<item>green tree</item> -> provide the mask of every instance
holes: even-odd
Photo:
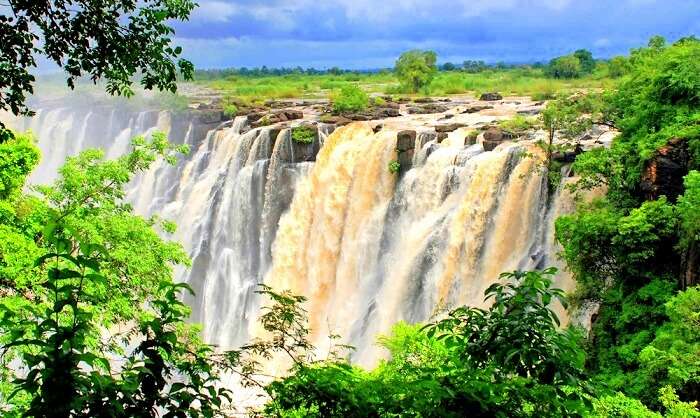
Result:
[[[0,80],[0,110],[8,110],[17,115],[31,115],[32,111],[25,104],[27,95],[32,94],[35,79],[31,72],[36,66],[36,57],[42,55],[66,71],[68,86],[72,88],[79,77],[88,76],[93,82],[105,78],[109,94],[132,95],[132,76],[139,74],[141,85],[147,89],[155,88],[175,92],[178,70],[185,79],[192,79],[193,65],[181,57],[182,48],[170,46],[173,31],[169,24],[170,20],[186,20],[196,4],[192,1],[147,0],[138,2],[127,0],[98,1],[94,0],[27,1],[9,0],[6,6],[10,13],[0,14],[0,66],[3,76]],[[6,138],[9,133],[1,123],[0,128]]]
[[[564,249],[563,254],[578,283],[577,292],[578,298],[598,301],[599,310],[591,332],[592,338],[588,346],[589,366],[594,382],[638,399],[651,409],[668,411],[669,396],[659,397],[660,386],[667,384],[685,400],[695,400],[698,396],[691,379],[684,380],[677,377],[692,370],[682,350],[694,350],[693,341],[684,337],[666,304],[682,289],[694,285],[693,270],[686,267],[697,259],[696,213],[700,212],[700,200],[696,199],[697,176],[692,170],[700,164],[700,101],[700,42],[691,38],[669,45],[660,37],[650,39],[649,47],[633,50],[628,61],[628,74],[615,89],[604,93],[599,121],[621,131],[609,148],[601,148],[579,155],[573,167],[580,178],[578,186],[584,189],[606,186],[606,198],[580,207],[575,214],[557,219],[556,234]],[[641,187],[642,175],[648,165],[671,140],[687,151],[687,167],[692,169],[685,178],[684,193],[657,197],[649,202]],[[676,348],[669,344],[671,334],[678,339]],[[682,174],[670,181],[682,182]],[[668,360],[673,355],[676,365]]]
[[[556,58],[551,61],[547,67],[545,73],[549,76],[555,78],[577,78],[581,76],[582,72],[582,66],[580,60],[575,55],[568,55],[562,57]]]
[[[629,72],[629,61],[627,57],[621,56],[615,56],[609,61],[608,66],[608,72],[609,76],[613,78],[617,78],[621,77],[625,75]]]
[[[593,72],[595,68],[596,64],[595,60],[592,55],[590,51],[584,49],[580,49],[575,51],[573,55],[578,59],[581,66],[581,72],[584,74],[589,74]]]
[[[557,318],[549,305],[556,300],[565,303],[563,291],[551,288],[551,276],[556,270],[550,269],[543,272],[517,272],[502,274],[501,280],[486,291],[486,300],[494,302],[487,310],[465,307],[452,311],[446,318],[423,327],[399,323],[390,336],[380,338],[380,344],[389,350],[390,358],[371,371],[361,369],[335,357],[328,361],[312,362],[297,362],[289,376],[275,381],[266,387],[272,398],[265,408],[265,416],[374,417],[383,416],[432,417],[453,417],[470,416],[481,417],[580,416],[588,409],[582,372],[584,361],[579,335],[573,330],[559,330]],[[292,340],[288,337],[271,337],[272,341]],[[299,314],[286,314],[284,318],[300,318]],[[283,335],[299,335],[295,331]]]
[[[404,88],[411,92],[417,92],[430,84],[437,72],[437,65],[436,67],[437,56],[435,52],[431,51],[412,50],[403,53],[396,62],[395,67],[396,74]]]
[[[181,246],[161,238],[160,233],[172,232],[173,225],[155,218],[145,219],[133,214],[131,206],[125,202],[123,188],[136,173],[147,170],[158,157],[174,163],[176,154],[187,149],[169,145],[163,134],[154,134],[151,141],[136,137],[133,152],[116,160],[104,160],[102,151],[90,150],[69,159],[52,186],[37,187],[31,195],[20,191],[26,177],[38,160],[38,151],[26,135],[17,135],[0,145],[1,160],[15,163],[0,165],[0,179],[12,178],[0,199],[0,343],[2,350],[0,381],[0,409],[8,416],[158,416],[162,410],[169,416],[213,416],[229,394],[216,387],[216,369],[211,350],[199,341],[197,328],[185,323],[190,310],[180,301],[179,294],[188,286],[172,282],[174,265],[186,265],[189,261]]]

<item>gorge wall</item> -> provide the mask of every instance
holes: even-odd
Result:
[[[331,333],[343,335],[344,341],[356,347],[353,360],[371,365],[381,354],[373,342],[397,321],[424,321],[440,310],[460,304],[482,305],[483,292],[502,271],[559,266],[553,236],[553,217],[570,209],[571,197],[558,193],[548,196],[545,177],[525,151],[535,152],[524,143],[504,143],[487,152],[480,143],[470,145],[460,128],[441,138],[421,125],[409,139],[390,123],[377,130],[376,123],[358,122],[341,127],[319,123],[313,143],[303,144],[293,140],[289,126],[277,125],[252,128],[244,115],[224,123],[201,112],[132,111],[110,106],[95,106],[87,108],[42,108],[33,119],[10,122],[18,130],[32,129],[45,156],[31,180],[36,183],[51,181],[64,158],[86,148],[102,147],[110,158],[128,151],[131,136],[164,130],[172,142],[189,144],[192,152],[173,167],[160,162],[134,180],[127,194],[139,214],[157,214],[178,224],[174,239],[182,242],[193,260],[192,267],[177,271],[177,279],[191,284],[197,296],[187,301],[192,306],[194,320],[202,323],[205,341],[225,349],[242,344],[257,332],[255,324],[261,303],[255,291],[261,282],[279,291],[287,289],[306,296],[314,342],[323,347]],[[561,271],[556,286],[571,289],[571,279]],[[401,173],[390,172],[389,162],[402,160]],[[411,155],[397,155],[397,149],[411,148]]]

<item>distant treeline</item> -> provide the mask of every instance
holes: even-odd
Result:
[[[478,73],[493,70],[526,69],[543,69],[547,75],[556,78],[574,78],[589,74],[594,70],[597,63],[608,63],[621,57],[616,57],[611,60],[599,59],[594,59],[591,52],[581,49],[570,55],[554,58],[548,63],[541,62],[527,63],[508,63],[504,62],[488,63],[482,60],[466,60],[461,63],[446,62],[439,65],[438,70],[444,72],[459,71],[469,73]],[[337,67],[325,69],[295,67],[270,68],[266,66],[249,68],[245,67],[237,68],[209,69],[195,70],[195,80],[212,80],[221,79],[233,76],[252,77],[280,76],[289,75],[329,75],[391,73],[393,68],[387,68],[355,70],[344,69]]]

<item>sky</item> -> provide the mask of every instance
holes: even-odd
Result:
[[[183,46],[186,56],[199,68],[252,67],[265,65],[269,67],[297,67],[368,69],[390,67],[402,51],[415,48],[436,50],[440,63],[473,59],[494,62],[522,63],[542,61],[583,48],[591,50],[596,57],[604,58],[626,53],[629,49],[643,45],[652,35],[659,34],[670,40],[692,34],[700,35],[700,0],[266,0],[198,0],[199,5],[187,22],[175,22],[176,44]]]

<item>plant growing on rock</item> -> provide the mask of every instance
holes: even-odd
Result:
[[[297,142],[307,144],[313,143],[316,136],[316,131],[313,127],[307,126],[299,126],[292,129],[292,139]]]
[[[399,172],[401,168],[401,165],[399,161],[395,160],[393,161],[392,161],[388,164],[388,168],[390,173],[395,174]]]

